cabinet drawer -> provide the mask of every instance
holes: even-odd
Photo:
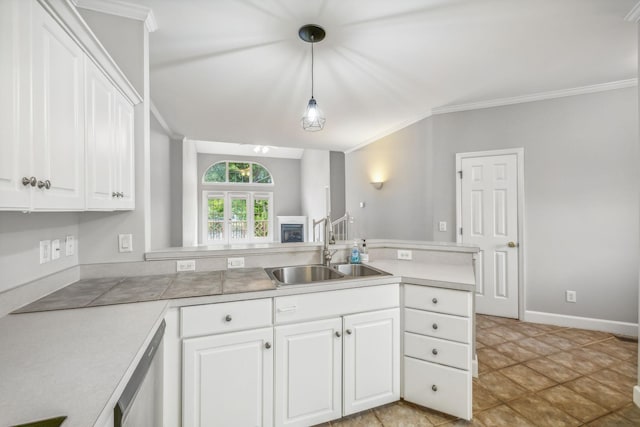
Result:
[[[471,334],[470,319],[425,311],[405,308],[404,312],[405,318],[405,331],[465,343],[471,343]]]
[[[404,397],[407,401],[459,417],[470,420],[472,416],[472,381],[470,372],[456,369],[411,358],[404,357]]]
[[[404,305],[407,307],[461,316],[470,317],[472,312],[472,296],[470,292],[424,286],[408,285],[404,285]]]
[[[232,302],[185,307],[181,309],[181,336],[185,337],[222,333],[233,331],[268,326],[272,324],[272,299],[255,300]]]
[[[277,324],[340,316],[350,314],[396,307],[399,307],[399,284],[390,284],[349,289],[279,297],[274,298],[275,310],[275,323]]]
[[[404,337],[404,354],[411,357],[470,371],[471,361],[471,346],[468,344],[463,344],[446,340],[405,332]]]

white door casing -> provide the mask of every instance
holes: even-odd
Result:
[[[458,220],[457,236],[459,242],[480,247],[476,262],[476,313],[517,318],[519,313],[520,250],[521,226],[519,214],[521,202],[522,174],[522,150],[502,151],[492,152],[456,154],[459,176],[457,188]]]

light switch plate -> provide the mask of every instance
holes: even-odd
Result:
[[[39,248],[40,260],[40,264],[46,263],[50,262],[51,258],[51,241],[49,240],[42,240],[44,241],[40,241]]]
[[[119,234],[118,237],[118,246],[119,252],[123,253],[124,252],[132,252],[133,248],[132,247],[132,234]]]
[[[51,241],[51,260],[55,260],[60,258],[60,239],[56,239]]]
[[[412,260],[412,251],[410,250],[398,250],[397,253],[397,259],[402,260]]]
[[[448,231],[447,230],[447,222],[445,221],[440,221],[439,224],[439,231],[442,232]]]
[[[75,254],[75,239],[73,235],[70,235],[65,237],[65,255],[67,256],[71,256]]]
[[[244,259],[244,257],[239,257],[235,258],[228,258],[228,261],[227,266],[229,269],[236,268],[244,268],[245,264]]]
[[[178,260],[177,263],[177,272],[191,271],[195,271],[195,269],[196,265],[195,260]]]
[[[568,290],[566,292],[566,302],[572,303],[576,303],[577,301],[577,295],[576,291]]]

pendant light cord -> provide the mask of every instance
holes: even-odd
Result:
[[[314,37],[315,36],[311,35],[311,51],[312,55],[311,62],[311,98],[313,98],[314,90],[314,41]]]

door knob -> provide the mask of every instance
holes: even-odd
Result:
[[[519,245],[519,244],[512,241],[511,241],[507,243],[508,247],[513,248],[518,247]]]

